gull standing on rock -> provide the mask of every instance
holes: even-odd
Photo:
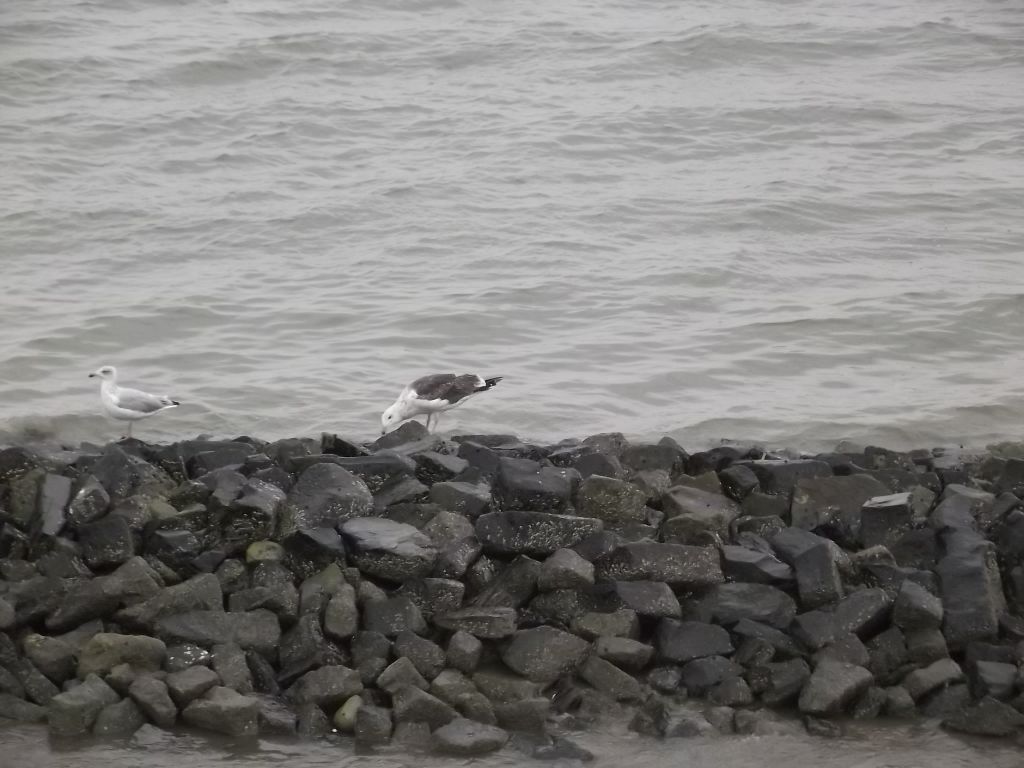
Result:
[[[458,375],[450,374],[431,374],[417,379],[404,389],[393,404],[384,411],[381,417],[382,435],[386,433],[389,427],[421,414],[427,414],[426,423],[427,430],[431,432],[431,419],[436,427],[440,412],[456,407],[475,394],[488,390],[496,385],[503,377],[484,378],[473,374]]]
[[[114,419],[128,422],[128,437],[131,437],[132,423],[164,410],[178,406],[178,402],[166,396],[158,396],[135,389],[120,387],[117,383],[117,370],[112,366],[104,366],[89,375],[90,379],[96,377],[102,379],[100,391],[102,404],[106,413]]]

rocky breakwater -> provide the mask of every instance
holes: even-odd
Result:
[[[239,737],[272,735],[314,738],[341,731],[365,747],[395,742],[466,756],[514,745],[540,757],[588,757],[564,735],[613,716],[654,737],[761,731],[774,727],[773,709],[798,714],[814,734],[835,735],[846,717],[931,718],[958,732],[1011,737],[1024,725],[1021,665],[1024,660],[1024,459],[934,451],[899,453],[875,448],[808,457],[774,457],[732,445],[690,455],[671,439],[638,446],[612,434],[548,446],[525,444],[510,436],[463,436],[444,441],[411,423],[365,447],[339,438],[181,442],[163,447],[134,441],[69,450],[15,445],[0,452],[0,721],[46,722],[53,737],[123,737],[146,725],[195,727]]]

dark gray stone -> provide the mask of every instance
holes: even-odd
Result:
[[[889,624],[893,599],[883,590],[876,587],[853,592],[838,602],[834,610],[835,625],[837,634],[853,633],[863,638],[868,638],[878,633]]]
[[[855,665],[829,661],[825,661],[817,666],[801,692],[798,703],[799,709],[802,713],[816,715],[827,715],[840,713],[867,690],[873,681],[873,676],[867,669]]]
[[[940,628],[942,624],[943,614],[942,601],[914,582],[908,579],[903,582],[894,604],[893,611],[893,620],[895,624],[905,631],[909,631]]]
[[[183,720],[193,726],[235,737],[254,737],[258,735],[258,723],[260,704],[258,699],[248,696],[244,696],[230,689],[218,686],[209,690],[203,698],[193,701],[182,712]]]
[[[963,680],[963,673],[959,665],[951,659],[941,659],[924,668],[915,670],[906,676],[902,684],[916,702],[926,695],[938,689]]]
[[[24,723],[36,723],[44,721],[47,716],[47,708],[24,700],[9,693],[0,693],[0,716],[3,720]]]
[[[972,532],[951,531],[943,535],[946,554],[935,567],[939,578],[944,611],[943,632],[952,651],[963,649],[969,641],[995,637],[998,632],[998,617],[1006,608],[994,545]]]
[[[990,736],[1009,736],[1019,731],[1024,725],[1024,715],[1009,705],[990,697],[985,697],[975,705],[964,709],[959,713],[942,721],[943,726],[951,730],[975,735]]]
[[[758,477],[750,467],[745,465],[732,465],[720,471],[718,475],[724,491],[729,497],[738,502],[742,501],[760,486]]]
[[[396,691],[392,694],[392,701],[394,709],[394,717],[397,722],[425,722],[434,730],[456,719],[459,715],[452,707],[434,696],[414,686],[407,686]]]
[[[633,677],[605,659],[595,655],[591,655],[584,661],[579,670],[580,677],[595,689],[617,701],[635,701],[641,698],[642,690],[638,681]]]
[[[724,538],[728,537],[730,523],[740,515],[740,508],[735,502],[719,493],[682,485],[677,485],[669,490],[661,499],[662,507],[666,516],[666,521],[662,529],[662,534],[666,541],[688,544],[698,544],[706,542],[709,535]]]
[[[683,614],[678,600],[669,586],[663,582],[643,581],[635,581],[627,582],[621,581],[606,585],[602,585],[606,591],[602,592],[598,588],[597,593],[602,594],[608,602],[606,610],[610,612],[619,609],[629,609],[641,617],[662,618],[679,618]]]
[[[394,648],[396,655],[409,659],[414,665],[419,673],[427,680],[432,680],[445,668],[446,656],[445,652],[440,646],[425,638],[420,637],[413,632],[405,631],[398,634],[394,641]]]
[[[698,615],[702,620],[729,626],[743,619],[759,622],[781,629],[787,629],[796,615],[796,605],[791,597],[777,588],[763,584],[728,583],[718,585],[712,588],[698,606]]]
[[[180,584],[167,587],[145,601],[131,605],[117,613],[116,618],[119,623],[135,631],[144,632],[151,632],[156,620],[163,616],[195,610],[222,611],[224,603],[223,592],[219,581],[213,574],[200,574]]]
[[[583,481],[576,493],[575,506],[580,515],[598,519],[615,524],[631,521],[643,522],[646,518],[646,508],[647,494],[632,484],[616,478],[592,474]]]
[[[193,611],[160,617],[155,624],[155,634],[167,642],[186,642],[209,648],[218,644],[235,643],[245,650],[253,650],[269,657],[275,653],[280,642],[281,634],[277,617],[271,612],[262,609],[244,613],[229,613],[221,611]]]
[[[489,554],[505,555],[524,554],[536,556],[547,556],[559,549],[572,547],[587,537],[602,530],[603,524],[601,520],[565,515],[523,510],[483,514],[477,519],[475,527],[476,534],[483,547],[483,551]]]
[[[373,498],[365,482],[340,466],[328,463],[318,463],[309,467],[303,472],[290,492],[280,517],[280,535],[285,536],[297,530],[324,527],[335,527],[346,520],[371,515],[373,508]]]
[[[495,495],[504,510],[560,511],[565,509],[571,496],[573,471],[562,468],[546,466],[528,459],[503,457],[499,459],[495,484]]]
[[[485,483],[452,480],[434,484],[430,490],[429,497],[431,502],[437,505],[442,509],[465,517],[470,519],[474,519],[490,511],[492,496],[491,487]]]
[[[987,696],[1000,700],[1009,700],[1015,692],[1019,670],[1015,664],[995,661],[978,661],[968,668],[970,688],[975,698],[981,699]]]
[[[428,536],[412,526],[380,518],[360,518],[347,521],[341,525],[340,529],[347,542],[350,561],[364,573],[388,581],[400,583],[412,579],[418,579],[430,574],[437,558],[437,550]]]
[[[250,694],[254,691],[252,676],[246,661],[245,652],[237,645],[232,643],[213,645],[212,662],[213,669],[218,675],[223,685],[243,694]]]
[[[410,686],[416,687],[426,691],[431,685],[420,673],[410,659],[402,657],[398,659],[386,667],[377,678],[376,685],[379,689],[391,694]]]
[[[206,666],[194,666],[188,669],[169,674],[165,681],[171,698],[180,709],[192,701],[198,698],[215,686],[221,683],[219,676],[216,672]]]
[[[719,555],[717,549],[678,544],[649,542],[638,542],[622,545],[595,563],[595,577],[602,581],[636,581],[647,580],[667,583],[683,589],[700,589],[724,582]]]
[[[356,593],[354,588],[347,584],[343,584],[338,587],[337,592],[331,596],[324,612],[323,625],[326,636],[339,640],[345,640],[351,637],[358,631],[359,621],[359,613],[356,601]]]
[[[838,601],[843,595],[842,583],[832,550],[828,545],[820,544],[808,549],[795,558],[794,567],[801,606],[808,610]]]
[[[337,707],[350,697],[362,692],[363,684],[357,671],[341,665],[328,665],[308,672],[298,679],[286,692],[287,698],[296,704],[314,703],[323,707]]]
[[[933,492],[922,486],[917,486],[914,490],[907,492],[873,497],[864,502],[861,513],[860,540],[865,547],[883,545],[891,548],[912,529],[924,523],[935,497]]]
[[[69,503],[67,513],[67,523],[73,527],[77,527],[97,520],[107,513],[110,505],[110,497],[106,490],[96,477],[90,474],[83,477],[76,489],[73,497]]]
[[[739,678],[743,672],[743,668],[731,660],[718,655],[712,655],[690,661],[682,667],[682,682],[690,696],[698,697],[703,696],[712,688],[731,678]]]
[[[438,577],[458,579],[462,577],[479,556],[482,550],[482,546],[477,538],[473,524],[465,517],[454,512],[445,511],[437,514],[423,530],[430,538],[437,550],[437,558],[435,562],[433,574]]]
[[[57,737],[68,737],[82,735],[89,732],[103,708],[120,700],[118,694],[96,675],[88,675],[80,685],[54,696],[50,701],[47,710],[47,718],[51,735]]]
[[[419,608],[407,597],[392,597],[387,599],[368,602],[363,607],[363,621],[365,629],[372,632],[378,632],[388,637],[393,637],[403,631],[409,630],[419,634],[424,633],[427,625]]]
[[[654,654],[654,648],[650,645],[629,638],[603,636],[594,640],[594,652],[598,657],[606,660],[626,670],[638,672],[645,668],[650,662]]]
[[[363,746],[381,746],[386,744],[390,741],[393,728],[392,711],[386,708],[370,705],[364,705],[357,711],[354,734],[356,743]]]
[[[538,588],[543,591],[547,591],[563,589],[585,589],[594,584],[594,565],[570,549],[559,549],[547,558],[542,565],[538,577]]]
[[[888,489],[884,484],[869,475],[855,474],[846,476],[822,477],[805,477],[798,479],[794,486],[791,508],[791,522],[794,527],[822,531],[841,542],[852,546],[860,541],[860,523],[862,506],[870,499],[885,495]]]
[[[869,652],[858,636],[854,634],[845,634],[837,637],[834,641],[817,651],[813,657],[815,665],[828,661],[840,662],[869,668],[871,660]]]
[[[771,663],[752,669],[749,674],[751,688],[760,694],[763,701],[770,706],[784,706],[795,702],[811,675],[810,666],[802,659],[791,659],[787,661]]]
[[[132,532],[126,519],[119,516],[109,515],[94,522],[82,525],[78,530],[78,538],[81,548],[83,560],[91,569],[102,569],[123,564],[135,554],[135,545]]]
[[[777,559],[773,554],[741,546],[725,545],[722,549],[722,566],[725,576],[734,581],[776,585],[787,585],[792,583],[795,577],[791,567]]]
[[[140,635],[123,635],[108,633],[98,633],[85,643],[78,656],[78,676],[83,679],[91,674],[104,675],[119,664],[127,663],[142,671],[156,671],[162,668],[166,654],[166,644],[158,639]]]
[[[162,681],[150,676],[134,679],[129,688],[129,696],[155,724],[165,729],[173,726],[177,718],[178,711],[169,694],[166,684]]]
[[[509,734],[504,730],[493,725],[489,725],[462,718],[458,718],[434,731],[433,740],[435,748],[440,752],[460,756],[473,756],[487,754],[501,749],[508,740]]]
[[[731,654],[734,649],[728,632],[721,627],[701,622],[688,621],[683,622],[665,618],[659,623],[656,638],[657,653],[660,660],[678,663],[684,663],[707,656]]]
[[[530,680],[537,682],[550,682],[573,669],[581,663],[590,647],[589,643],[575,636],[552,627],[545,626],[516,631],[512,638],[501,650],[501,658],[509,668]]]
[[[132,699],[123,699],[122,701],[108,705],[99,712],[92,729],[94,735],[101,738],[124,738],[132,735],[146,723],[146,716]]]
[[[462,630],[457,630],[449,639],[446,657],[447,665],[466,674],[472,674],[479,665],[483,649],[483,645],[479,639],[472,634]]]
[[[486,583],[480,585],[479,592],[471,602],[473,607],[498,607],[517,608],[524,604],[534,595],[541,566],[539,562],[524,556],[519,556],[495,574],[493,570],[494,562],[482,556],[467,573],[467,587],[471,588],[478,578]],[[482,568],[485,564],[490,574],[485,573]]]

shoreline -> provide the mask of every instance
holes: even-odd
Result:
[[[651,739],[774,731],[782,718],[819,737],[840,736],[847,718],[938,722],[954,733],[1017,738],[1024,727],[1024,510],[1024,445],[993,446],[1000,455],[949,448],[898,452],[872,447],[800,458],[733,443],[690,454],[672,439],[632,444],[616,433],[541,446],[506,435],[428,436],[421,424],[409,422],[369,445],[338,437],[183,441],[159,446],[135,440],[64,450],[28,445],[0,449],[0,721],[47,723],[52,737],[127,738],[146,725],[195,728],[243,739],[261,735],[307,738],[349,733],[361,749],[391,743],[456,755],[484,754],[510,745],[541,759],[592,757],[571,736],[611,720]]]

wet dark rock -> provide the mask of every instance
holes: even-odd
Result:
[[[770,706],[780,706],[792,704],[800,694],[811,675],[810,666],[802,659],[791,659],[787,661],[770,663],[750,670],[749,677],[751,688],[761,695],[762,700]]]
[[[563,589],[586,589],[594,583],[594,566],[571,549],[559,549],[547,558],[542,565],[538,577],[538,588],[542,591],[547,591]]]
[[[735,581],[777,585],[791,584],[795,577],[791,567],[777,559],[773,554],[741,546],[725,545],[722,549],[722,568],[725,576]]]
[[[364,629],[373,632],[378,632],[388,637],[393,637],[403,631],[409,630],[421,635],[426,629],[426,623],[419,608],[407,597],[393,597],[383,600],[367,603],[363,608]]]
[[[61,606],[67,590],[67,583],[57,578],[32,575],[26,578],[11,582],[4,603],[11,612],[6,620],[11,627],[35,624]]]
[[[318,616],[306,614],[281,638],[278,652],[281,673],[279,679],[284,683],[297,677],[309,670],[328,663],[332,660],[330,649],[325,642]]]
[[[633,472],[646,470],[659,469],[672,474],[679,474],[685,466],[688,457],[685,451],[673,440],[666,438],[656,444],[643,444],[629,445],[622,450],[620,457],[622,464]]]
[[[895,601],[893,611],[893,620],[895,624],[905,631],[909,631],[938,628],[942,626],[943,609],[941,600],[913,581],[905,580],[901,586]]]
[[[160,617],[156,621],[154,629],[157,636],[166,641],[194,643],[203,647],[211,647],[218,644],[234,643],[246,650],[253,650],[269,657],[275,653],[280,642],[281,634],[277,617],[271,612],[262,609],[244,613],[232,613],[221,611],[192,611]]]
[[[219,676],[216,672],[206,666],[194,666],[187,669],[169,674],[165,681],[169,694],[176,705],[181,708],[201,696],[216,685],[221,683]]]
[[[430,501],[438,505],[441,509],[465,516],[470,519],[474,519],[489,511],[492,499],[490,486],[484,483],[469,482],[453,480],[434,484],[431,488],[429,494]]]
[[[482,550],[482,546],[477,538],[473,524],[462,515],[451,512],[440,512],[424,527],[424,532],[430,539],[437,551],[433,574],[438,577],[458,579],[462,577],[479,556]]]
[[[897,718],[903,718],[912,716],[915,711],[915,704],[912,698],[903,686],[893,686],[885,689],[886,699],[884,707],[884,711],[887,716]]]
[[[949,657],[949,651],[944,637],[938,628],[933,629],[924,629],[907,632],[905,636],[906,648],[906,660],[913,664],[920,666]]]
[[[796,615],[796,605],[791,597],[777,588],[762,584],[728,583],[714,586],[699,604],[698,613],[702,620],[729,626],[743,619],[759,622],[781,629],[788,628]]]
[[[214,645],[212,659],[212,668],[219,676],[223,685],[244,694],[252,693],[254,689],[251,673],[246,660],[245,652],[237,645],[232,643]]]
[[[297,530],[322,527],[334,527],[347,520],[370,515],[373,509],[372,495],[364,482],[344,468],[333,464],[322,463],[311,466],[303,472],[289,494],[280,516],[280,534],[285,536]]]
[[[576,617],[571,624],[571,629],[573,633],[590,640],[603,636],[612,637],[634,638],[639,635],[639,622],[637,612],[627,608],[621,608],[608,612],[588,611]]]
[[[808,610],[835,602],[844,595],[842,582],[832,549],[827,544],[819,544],[806,550],[796,557],[793,564],[796,577],[801,606]]]
[[[681,711],[671,715],[665,723],[664,734],[665,738],[692,738],[712,735],[715,731],[714,727],[702,713]]]
[[[743,668],[731,660],[719,655],[712,655],[690,661],[682,667],[682,683],[690,696],[697,697],[703,696],[711,689],[729,679],[740,677],[743,673]]]
[[[353,636],[358,629],[359,621],[359,613],[356,601],[356,594],[354,588],[347,584],[343,584],[338,588],[337,592],[330,597],[323,618],[323,628],[327,636],[339,640],[345,640]]]
[[[1006,736],[1016,733],[1024,724],[1024,715],[1009,705],[986,696],[975,705],[966,708],[957,714],[943,720],[943,726],[951,730],[975,735],[990,736]]]
[[[639,672],[649,664],[654,654],[653,646],[628,638],[603,636],[594,640],[594,652],[596,656],[610,662],[623,669],[633,672]]]
[[[476,534],[486,553],[500,555],[526,554],[536,556],[547,556],[559,549],[572,547],[587,537],[602,530],[603,523],[596,519],[532,511],[510,511],[484,514],[477,519],[475,527]]]
[[[994,637],[998,632],[998,617],[1005,609],[1005,600],[993,545],[972,532],[954,532],[946,532],[943,538],[946,554],[935,567],[939,578],[944,611],[943,632],[952,651],[961,649],[970,641]]]
[[[25,657],[32,664],[50,680],[59,685],[76,675],[77,649],[70,643],[56,637],[49,637],[33,633],[26,636],[22,641],[22,646]]]
[[[825,462],[816,460],[769,460],[744,461],[741,466],[748,466],[758,477],[762,491],[767,494],[777,494],[788,496],[793,490],[798,480],[802,478],[815,478],[828,477],[832,475],[831,467]]]
[[[660,500],[667,519],[662,532],[665,540],[684,544],[703,543],[709,534],[724,538],[728,536],[730,523],[740,515],[740,508],[736,503],[721,494],[706,491],[691,487],[677,485],[669,490]]]
[[[357,671],[341,665],[328,665],[305,673],[287,690],[286,697],[297,705],[313,703],[323,707],[337,707],[350,697],[363,691],[363,684]]]
[[[607,523],[617,524],[629,521],[644,521],[646,517],[646,507],[647,495],[632,484],[619,479],[597,475],[591,475],[581,483],[575,497],[575,505],[578,513],[583,516],[599,519]]]
[[[437,750],[444,753],[461,756],[473,756],[487,754],[501,749],[509,739],[509,733],[493,725],[488,725],[463,718],[458,718],[434,731],[433,736],[434,745]]]
[[[741,677],[728,677],[708,690],[707,697],[709,702],[719,706],[715,708],[725,708],[730,709],[734,707],[745,706],[754,703],[754,697],[746,680]],[[722,732],[727,733],[733,733],[731,716],[727,722],[729,726]],[[711,715],[709,711],[706,715],[719,731],[723,731],[721,727],[711,719]]]
[[[416,464],[416,476],[423,482],[431,486],[441,482],[449,481],[467,469],[469,463],[460,457],[434,451],[423,451],[411,456]]]
[[[837,634],[853,633],[865,639],[883,630],[889,622],[893,600],[884,590],[877,588],[870,588],[856,591],[839,601],[834,610]]]
[[[845,634],[837,637],[834,641],[817,651],[813,656],[814,665],[827,661],[841,662],[868,668],[871,661],[869,651],[857,635],[853,634]]]
[[[176,722],[178,711],[169,694],[167,686],[163,681],[150,676],[139,677],[131,683],[128,692],[131,699],[136,702],[142,711],[157,725],[163,728],[170,728]]]
[[[1009,663],[993,661],[978,661],[968,667],[968,678],[970,687],[975,698],[981,699],[988,696],[994,699],[1005,700],[1011,699],[1016,689],[1018,674],[1018,667],[1013,663]]]
[[[203,698],[193,701],[182,712],[182,717],[185,722],[196,727],[236,737],[254,737],[258,735],[258,721],[260,706],[258,699],[243,695],[224,687],[217,686],[209,690]]]
[[[120,700],[118,694],[96,675],[88,675],[79,686],[52,697],[47,708],[47,717],[50,734],[57,737],[67,737],[83,735],[89,732],[103,708]]]
[[[401,582],[426,576],[432,571],[437,555],[436,549],[428,536],[411,526],[380,518],[360,518],[342,523],[341,530],[348,544],[350,560],[364,573],[393,582]]]
[[[122,605],[151,597],[160,591],[161,584],[153,570],[142,558],[134,557],[109,575],[95,578],[75,586],[68,591],[67,596],[46,620],[46,626],[49,630],[58,632],[65,631],[91,620],[109,615]]]
[[[395,691],[392,695],[395,722],[425,722],[434,730],[458,718],[458,713],[449,705],[432,695],[416,687],[408,686]]]
[[[543,626],[530,629],[520,630],[513,634],[512,639],[501,649],[501,658],[509,668],[530,680],[537,682],[551,682],[580,664],[590,647],[589,643],[575,636],[552,627]]]
[[[158,617],[195,610],[223,610],[224,601],[223,594],[219,580],[211,574],[203,574],[194,577],[180,584],[164,588],[148,599],[125,608],[116,614],[118,622],[129,628],[142,632],[150,631]]]
[[[100,633],[93,636],[84,646],[79,654],[78,663],[78,675],[83,679],[92,674],[103,675],[119,664],[126,663],[141,671],[155,671],[161,669],[166,655],[166,644],[161,640],[141,635],[124,635],[105,633]]]
[[[438,645],[409,631],[405,631],[397,635],[394,641],[394,648],[397,655],[408,659],[413,663],[419,673],[427,680],[432,680],[445,668],[446,656],[445,651]]]
[[[925,522],[935,496],[933,492],[919,485],[914,491],[879,496],[871,498],[864,502],[861,512],[860,540],[866,548],[880,544],[891,548],[912,529],[920,526]]]
[[[446,661],[449,666],[468,675],[473,673],[477,668],[481,660],[483,645],[479,639],[473,635],[462,630],[457,630],[449,639],[446,656]]]
[[[750,467],[745,465],[733,465],[721,470],[718,474],[724,493],[737,502],[741,502],[760,486],[759,479]]]
[[[354,733],[356,744],[364,746],[381,746],[390,742],[393,728],[392,711],[382,707],[371,705],[364,705],[357,711]]]
[[[867,642],[870,659],[868,667],[880,684],[887,685],[898,682],[908,662],[908,651],[905,636],[897,627],[891,627]]]
[[[701,622],[690,621],[682,622],[672,619],[663,619],[658,626],[656,637],[657,654],[660,660],[683,664],[692,660],[709,656],[731,654],[734,649],[728,632],[721,627]]]
[[[684,589],[699,589],[724,582],[718,551],[713,548],[651,542],[638,542],[620,546],[594,563],[596,579],[603,581],[649,581],[664,582]]]
[[[237,496],[229,504],[222,531],[222,539],[231,552],[242,551],[250,543],[270,538],[277,529],[279,518],[287,497],[284,491],[276,485],[256,478],[250,478],[241,485]],[[296,524],[289,534],[296,528],[315,527]]]
[[[924,668],[915,670],[906,676],[902,684],[916,702],[926,695],[938,689],[963,680],[963,673],[959,665],[951,659],[941,659]]]
[[[801,692],[798,703],[799,710],[804,714],[821,715],[837,714],[842,711],[866,691],[873,681],[873,676],[866,668],[840,662],[824,661],[817,666]]]
[[[417,669],[409,658],[400,657],[385,668],[376,679],[376,687],[390,694],[411,686],[424,690],[429,688],[430,684]]]
[[[44,721],[47,716],[47,708],[24,700],[20,697],[0,692],[0,719],[23,723],[36,723]]]
[[[581,456],[569,465],[578,472],[583,479],[596,475],[620,479],[625,477],[626,471],[617,457],[601,453],[589,453]]]
[[[82,549],[83,560],[91,569],[101,569],[119,565],[130,559],[135,553],[135,544],[131,529],[123,517],[109,515],[99,520],[80,526],[78,532],[78,539]]]
[[[645,581],[635,581],[629,582],[621,581],[599,585],[595,590],[595,594],[605,600],[607,604],[603,610],[610,612],[622,609],[631,610],[641,617],[662,618],[678,618],[683,614],[678,600],[670,587],[663,582]]]
[[[595,689],[617,701],[635,701],[641,699],[642,691],[640,684],[634,677],[620,669],[611,662],[595,655],[586,658],[579,670],[580,677]]]
[[[888,488],[877,480],[867,475],[851,475],[839,477],[802,477],[795,483],[791,508],[791,525],[807,530],[821,530],[841,542],[851,545],[859,542],[861,509],[867,500],[887,494]]]
[[[460,581],[452,579],[427,578],[405,582],[396,594],[409,597],[421,610],[428,619],[439,613],[446,613],[457,609],[462,605],[465,593],[465,585]]]
[[[572,490],[572,479],[576,474],[567,469],[542,465],[529,459],[509,458],[499,458],[495,482],[495,495],[504,510],[562,511],[567,506]]]
[[[245,443],[224,442],[211,445],[211,449],[195,452],[186,462],[186,467],[191,477],[198,477],[214,470],[227,467],[234,468],[240,467],[255,450],[252,445]]]
[[[174,482],[165,472],[149,464],[141,458],[128,454],[116,445],[109,445],[90,469],[91,473],[101,484],[114,502],[133,496],[155,497],[165,495],[174,487]]]

